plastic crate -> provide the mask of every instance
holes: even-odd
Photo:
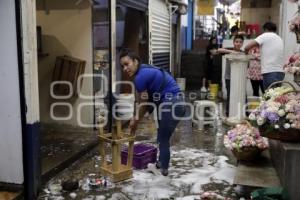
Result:
[[[136,144],[134,145],[133,156],[133,161],[132,163],[134,168],[137,169],[145,169],[149,163],[155,163],[157,158],[157,148],[153,146],[146,144]],[[127,163],[128,152],[128,148],[127,146],[123,148],[121,152],[121,160],[122,164],[126,165]]]

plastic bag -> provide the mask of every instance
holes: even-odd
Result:
[[[266,189],[261,189],[253,191],[251,194],[251,199],[254,200],[289,200],[289,196],[287,190],[283,188],[264,188]]]

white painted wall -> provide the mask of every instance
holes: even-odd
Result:
[[[1,0],[0,3],[0,45],[0,89],[1,93],[0,104],[0,139],[0,182],[19,184],[23,184],[23,173],[22,150],[22,134],[21,125],[20,102],[19,90],[18,63],[16,36],[16,27],[15,8],[14,1],[8,0]]]
[[[296,12],[297,12],[297,4],[288,2],[289,1],[282,1],[282,11],[280,20],[281,22],[281,30],[279,30],[280,35],[282,38],[284,42],[285,47],[284,51],[285,59],[287,60],[289,56],[290,55],[294,52],[299,51],[299,44],[296,43],[296,38],[295,33],[289,31],[288,22],[289,21],[294,17]],[[293,76],[289,74],[286,74],[285,80],[292,82],[293,82]]]
[[[77,126],[77,111],[79,104],[83,102],[92,103],[92,100],[75,99],[75,101],[64,101],[72,103],[73,111],[73,116],[71,120],[63,121],[55,121],[50,118],[50,84],[55,63],[56,56],[69,55],[86,61],[85,74],[92,74],[92,60],[93,56],[92,35],[92,22],[91,9],[89,1],[83,1],[77,6],[74,1],[64,0],[62,1],[47,1],[47,6],[46,10],[37,10],[37,25],[42,26],[43,41],[43,51],[49,53],[49,57],[39,58],[39,75],[40,97],[41,123],[61,123]],[[92,106],[88,106],[83,112],[80,112],[80,117],[84,123],[91,124],[93,121],[93,110]],[[82,92],[86,95],[93,95],[92,86],[92,78],[85,78],[83,83]],[[50,12],[46,12],[47,8]]]

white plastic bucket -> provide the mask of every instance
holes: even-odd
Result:
[[[185,91],[186,87],[186,78],[176,78],[176,81],[181,91]]]
[[[116,95],[116,99],[118,102],[118,100],[133,101],[135,100],[134,94],[126,93],[121,93],[123,94]]]
[[[123,120],[127,120],[133,117],[134,109],[134,103],[135,99],[134,94],[123,93],[125,94],[120,94],[115,96],[116,98],[116,105],[114,106],[115,110],[114,113],[115,111],[116,116],[117,116]]]

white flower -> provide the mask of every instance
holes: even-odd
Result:
[[[274,127],[275,129],[279,129],[279,125],[276,124]]]
[[[264,124],[266,120],[265,118],[259,117],[258,116],[257,123],[259,126],[260,126]]]
[[[287,129],[291,127],[292,126],[288,123],[285,123],[284,126],[285,129]]]
[[[295,120],[296,118],[295,114],[293,113],[288,113],[286,117],[287,119],[291,120]]]
[[[281,118],[282,117],[285,115],[285,111],[282,109],[281,108],[278,112],[278,114]]]
[[[249,119],[252,120],[256,120],[256,118],[255,114],[252,113],[249,115]]]
[[[291,125],[292,128],[295,128],[296,126],[293,122]]]
[[[290,104],[286,104],[285,106],[285,110],[286,112],[290,111],[291,107],[291,105]]]

